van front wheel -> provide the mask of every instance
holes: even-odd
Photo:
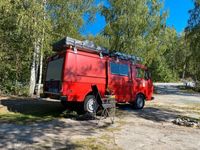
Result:
[[[96,100],[94,96],[93,95],[89,95],[85,97],[84,104],[84,111],[87,112],[92,113],[96,113],[96,112],[98,105]]]
[[[144,96],[139,94],[138,96],[137,94],[136,100],[134,104],[135,108],[138,109],[143,109],[143,108],[145,104],[145,100]]]

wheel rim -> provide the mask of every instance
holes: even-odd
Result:
[[[94,113],[96,108],[96,100],[94,98],[90,98],[88,101],[87,106],[87,111],[91,113]]]
[[[137,102],[138,107],[141,108],[143,107],[143,102],[144,104],[143,98],[140,96],[139,95]]]

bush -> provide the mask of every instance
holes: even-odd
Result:
[[[12,95],[27,96],[28,96],[28,91],[29,87],[27,83],[23,83],[17,82],[8,81],[3,83],[0,85],[0,89],[1,93],[0,91],[1,94]]]

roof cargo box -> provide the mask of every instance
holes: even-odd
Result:
[[[67,37],[66,37],[61,40],[53,44],[53,51],[56,51],[57,52],[65,50],[66,46],[67,47],[73,46],[71,47],[76,48],[80,50],[91,52],[106,54],[110,54],[109,53],[107,49],[96,45],[92,42],[87,40],[83,41],[77,40],[73,38]]]
[[[68,47],[72,47],[75,51],[79,50],[86,51],[90,53],[97,53],[101,55],[99,56],[108,56],[113,57],[124,60],[129,60],[135,63],[143,61],[142,58],[132,55],[130,55],[114,51],[109,52],[106,48],[95,45],[93,42],[87,40],[83,41],[78,40],[73,38],[67,37],[66,37],[61,40],[53,44],[53,51],[58,52],[65,50]]]

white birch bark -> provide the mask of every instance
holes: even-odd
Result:
[[[39,70],[39,77],[38,86],[37,95],[39,98],[40,94],[40,91],[42,79],[42,75],[43,65],[43,53],[41,50],[40,56],[40,60],[39,67],[40,65]]]
[[[35,87],[36,83],[36,59],[37,55],[36,57],[37,53],[38,49],[39,51],[39,47],[38,42],[35,42],[34,45],[34,49],[32,62],[31,67],[31,72],[29,86],[29,96],[31,96],[31,98],[34,94]]]
[[[42,79],[43,64],[43,53],[44,45],[45,31],[45,26],[43,26],[43,31],[41,43],[42,46],[40,50],[40,58],[39,67],[40,65],[39,74],[39,78],[38,85],[37,96],[39,97],[40,96],[40,92]],[[44,18],[43,18],[45,22],[46,18],[46,5],[47,1],[45,0],[43,0],[43,4]]]

